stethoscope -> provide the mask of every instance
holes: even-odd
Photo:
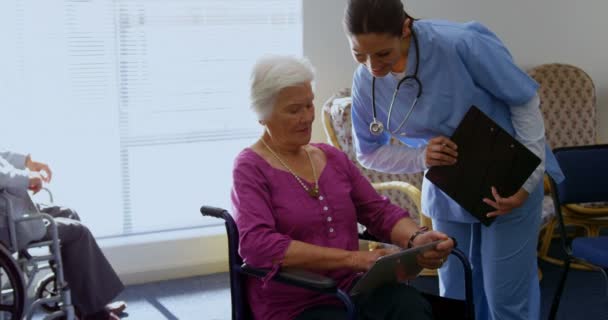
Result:
[[[392,133],[393,133],[390,129],[390,122],[393,106],[401,84],[407,80],[414,80],[418,86],[418,92],[404,119],[399,125],[395,132],[397,132],[402,128],[409,118],[418,100],[422,93],[422,84],[418,77],[419,61],[420,56],[419,51],[418,41],[413,29],[412,27],[411,31],[415,46],[416,61],[415,66],[414,74],[405,77],[399,81],[392,97],[387,118],[387,130]],[[384,131],[384,126],[377,118],[375,92],[375,85],[376,77],[373,77],[372,82],[372,97],[373,119],[369,127],[370,132],[374,135],[381,135]],[[405,133],[401,134],[405,136]]]

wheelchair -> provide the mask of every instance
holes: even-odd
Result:
[[[75,319],[75,309],[71,302],[70,290],[64,277],[57,226],[52,216],[42,213],[23,214],[14,210],[10,199],[15,197],[4,190],[0,190],[0,202],[4,202],[5,206],[0,215],[3,237],[0,243],[0,313],[0,320],[13,319],[11,320],[31,319],[39,308],[49,313],[44,318],[45,320],[54,319],[62,319],[71,320]],[[49,234],[49,240],[41,240],[42,237],[18,234],[22,227],[27,224],[40,228]],[[34,299],[29,298],[28,294],[36,284]],[[41,271],[52,271],[39,280]]]
[[[224,220],[227,233],[228,244],[229,269],[232,309],[232,320],[251,320],[252,316],[246,298],[245,279],[249,277],[264,278],[270,270],[254,268],[244,263],[238,252],[239,233],[235,222],[231,215],[224,209],[206,206],[202,206],[200,210],[203,216],[218,218]],[[431,304],[433,315],[436,320],[474,320],[474,311],[472,285],[472,272],[470,264],[464,253],[454,247],[451,254],[457,257],[463,266],[465,278],[465,300],[459,300],[423,293],[425,297]],[[349,320],[356,320],[354,304],[347,293],[338,288],[334,280],[314,273],[301,270],[291,270],[289,271],[280,271],[270,280],[326,294],[335,296],[345,305]],[[360,239],[371,240],[369,236],[360,235]]]

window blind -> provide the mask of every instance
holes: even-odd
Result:
[[[50,163],[56,174],[50,187],[63,204],[76,207],[85,221],[97,236],[114,236],[194,227],[217,222],[201,218],[197,209],[204,204],[230,208],[231,163],[238,152],[259,137],[261,129],[249,108],[248,84],[251,67],[259,56],[267,53],[302,55],[302,23],[301,0],[87,0],[14,0],[0,3],[1,35],[7,49],[1,53],[0,96],[4,119],[11,119],[11,124],[2,128],[3,146],[31,153],[36,158]]]

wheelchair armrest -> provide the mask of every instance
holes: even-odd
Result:
[[[54,203],[54,197],[50,189],[46,187],[44,187],[40,190],[47,193],[48,199],[49,202],[44,204],[51,205]],[[40,201],[36,201],[36,202],[41,203]],[[39,192],[38,194],[40,194]]]
[[[284,270],[281,270],[275,274],[271,280],[290,285],[315,291],[327,293],[336,292],[338,288],[336,282],[332,279],[318,274],[303,270],[293,269],[288,269]],[[266,268],[255,268],[243,263],[240,269],[244,274],[258,278],[264,278],[271,270]]]
[[[359,233],[358,236],[359,240],[364,240],[377,242],[381,241],[374,236],[370,234],[368,230],[366,230],[362,232],[364,233]]]

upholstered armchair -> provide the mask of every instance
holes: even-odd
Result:
[[[351,119],[351,94],[350,89],[346,88],[335,94],[326,101],[323,107],[322,116],[324,126],[329,143],[345,152],[348,156],[370,181],[377,191],[391,200],[391,202],[400,206],[408,211],[413,219],[417,221],[419,225],[432,229],[432,224],[431,219],[421,213],[421,194],[420,190],[422,179],[422,173],[415,174],[411,175],[407,174],[388,174],[364,168],[358,163],[352,142]],[[436,275],[436,271],[424,269],[421,275]],[[391,143],[401,143],[395,140]]]
[[[597,125],[595,88],[592,79],[580,68],[570,65],[556,63],[540,65],[528,71],[529,75],[540,84],[539,94],[541,103],[541,110],[544,116],[547,142],[553,148],[588,145],[597,144]],[[565,224],[580,227],[589,238],[598,236],[600,228],[608,227],[608,204],[604,203],[566,204],[562,209]],[[549,182],[545,178],[545,188],[546,194],[543,206],[543,224],[538,255],[541,259],[561,265],[561,260],[548,256],[549,247],[557,224],[553,202],[549,194]],[[579,264],[574,264],[573,268],[582,268]]]
[[[394,203],[409,211],[413,218],[421,225],[431,228],[431,223],[428,217],[421,215],[420,196],[420,189],[422,178],[422,173],[412,175],[406,174],[388,174],[364,168],[358,163],[352,142],[351,119],[351,104],[350,89],[345,89],[335,94],[326,101],[323,108],[323,121],[327,137],[330,144],[344,151],[355,164],[372,183],[376,189],[380,193],[386,196]],[[399,143],[397,140],[392,143]]]

